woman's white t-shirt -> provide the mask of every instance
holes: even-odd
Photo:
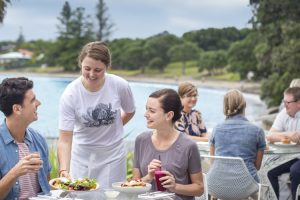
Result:
[[[122,78],[111,74],[105,74],[105,81],[103,86],[98,92],[89,92],[83,85],[80,77],[69,84],[65,90],[60,100],[59,113],[59,129],[61,130],[73,132],[73,144],[85,145],[99,147],[111,146],[121,142],[123,134],[123,124],[121,118],[121,110],[127,113],[131,113],[135,111],[134,99],[128,82]]]

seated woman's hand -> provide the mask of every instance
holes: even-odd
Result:
[[[149,163],[148,168],[148,173],[149,177],[153,179],[155,175],[155,172],[156,170],[161,168],[161,161],[156,159],[154,159]]]
[[[168,171],[161,171],[166,174],[166,175],[160,178],[160,180],[164,188],[165,188],[172,192],[176,192],[175,191],[176,184],[174,175],[173,175]]]

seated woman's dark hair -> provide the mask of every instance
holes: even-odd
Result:
[[[172,111],[174,112],[174,116],[172,119],[172,123],[175,123],[181,116],[181,112],[183,108],[180,98],[178,94],[175,90],[171,89],[162,89],[152,93],[149,97],[154,98],[158,98],[162,108],[163,109],[165,113]]]

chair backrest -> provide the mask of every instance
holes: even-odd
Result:
[[[215,156],[201,155],[202,172],[206,174],[206,184],[208,193],[213,196],[219,199],[229,200],[242,199],[248,198],[252,194],[258,191],[259,187],[258,183],[254,179],[249,172],[242,158],[236,157],[227,157]]]

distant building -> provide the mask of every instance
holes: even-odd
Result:
[[[0,65],[1,67],[10,68],[19,67],[24,66],[24,65],[27,61],[31,60],[32,56],[33,56],[33,52],[30,51],[25,49],[21,49],[17,52],[11,52],[3,54],[0,55]]]

